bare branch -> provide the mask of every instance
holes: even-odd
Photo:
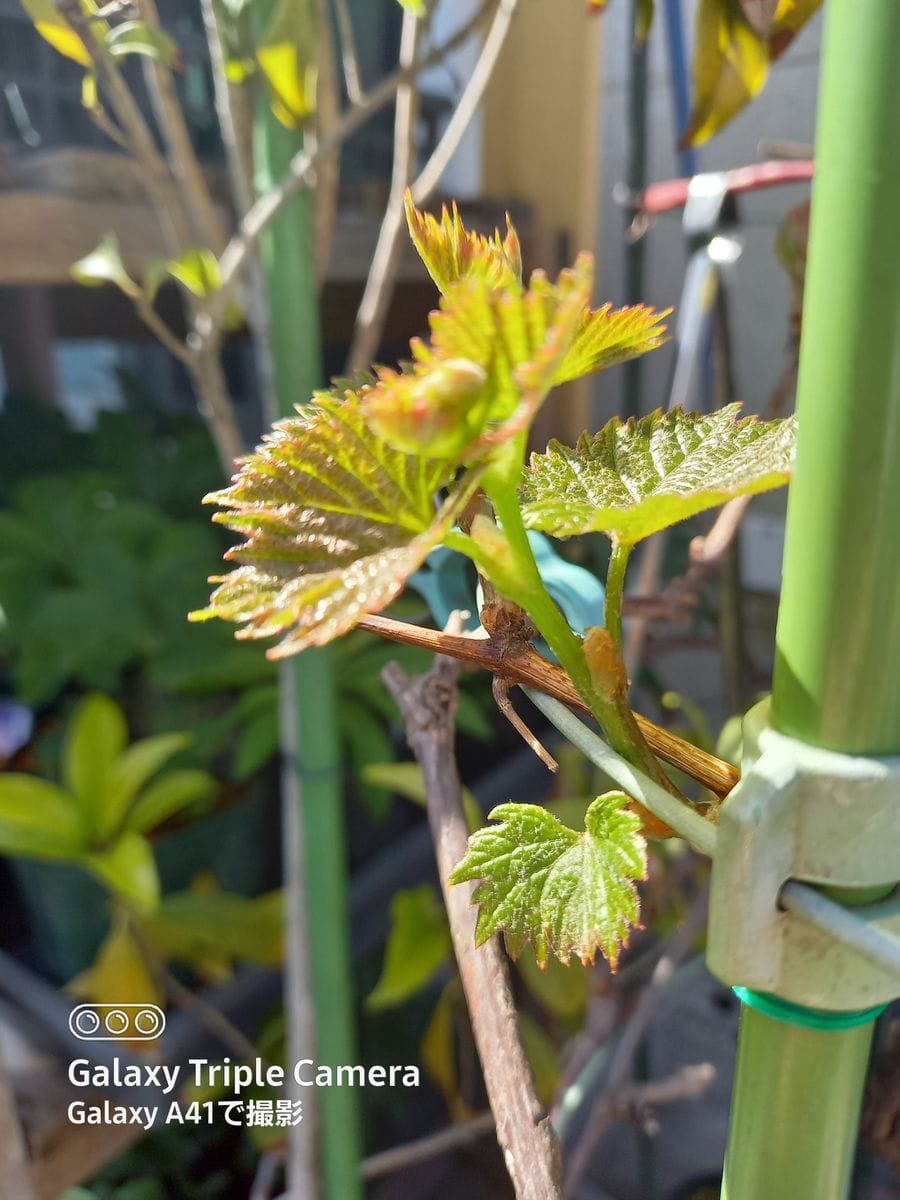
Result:
[[[499,0],[491,26],[486,36],[481,52],[454,111],[436,147],[412,187],[413,198],[417,206],[425,203],[436,188],[445,170],[459,146],[480,105],[506,39],[518,4],[518,0]]]
[[[404,198],[414,166],[415,147],[414,139],[418,102],[418,94],[415,80],[411,79],[398,86],[396,100],[392,174],[389,195],[365,289],[357,314],[346,371],[351,376],[368,367],[376,355],[391,298],[401,249],[401,238],[404,227]],[[413,9],[406,9],[404,13],[399,56],[400,69],[408,69],[415,60],[421,24]]]
[[[447,39],[415,61],[410,68],[396,70],[379,83],[360,104],[351,107],[341,118],[327,137],[321,138],[313,151],[300,150],[293,158],[283,179],[255,202],[242,219],[238,230],[224,250],[220,260],[221,287],[213,298],[209,311],[215,325],[219,324],[249,255],[261,235],[276,218],[286,203],[304,186],[312,180],[318,159],[339,146],[391,100],[400,86],[423,70],[442,60],[447,54],[467,40],[482,22],[491,0],[485,0],[476,13]],[[72,0],[57,0],[59,4]],[[199,331],[201,337],[210,335]]]
[[[226,476],[230,477],[234,470],[236,461],[246,452],[219,357],[218,346],[214,343],[201,346],[191,353],[187,363],[198,398],[201,413],[208,425]]]
[[[335,0],[335,6],[340,44],[341,58],[347,95],[351,104],[358,105],[364,102],[364,94],[361,83],[352,19],[347,0]]]
[[[217,210],[189,135],[170,68],[158,58],[144,56],[144,76],[159,126],[168,148],[169,169],[179,188],[184,209],[190,215],[194,245],[209,246],[218,256],[226,243],[226,232]],[[152,28],[161,28],[155,0],[136,0],[140,17]]]
[[[316,279],[321,288],[329,262],[334,231],[336,224],[340,183],[340,149],[336,147],[319,158],[316,171],[314,194],[315,262]],[[327,0],[316,0],[318,28],[319,32],[317,51],[318,65],[315,138],[327,137],[340,119],[341,103],[335,59],[332,30]]]
[[[696,937],[705,924],[708,904],[708,891],[705,886],[698,895],[683,922],[672,938],[665,954],[659,961],[619,1041],[610,1063],[604,1088],[595,1098],[581,1137],[574,1147],[566,1167],[565,1187],[567,1195],[574,1195],[579,1181],[602,1134],[616,1118],[616,1103],[632,1073],[634,1060],[650,1024],[677,968],[690,953]]]
[[[361,1176],[366,1182],[430,1160],[477,1141],[496,1128],[492,1112],[488,1111],[463,1122],[452,1125],[433,1134],[373,1155],[365,1159],[361,1166]]]
[[[427,674],[411,680],[396,663],[385,668],[383,678],[403,713],[408,739],[421,766],[426,787],[428,812],[455,951],[498,1137],[518,1200],[562,1200],[558,1143],[549,1123],[543,1118],[520,1039],[504,952],[496,936],[479,949],[474,945],[475,914],[470,905],[473,885],[449,886],[449,874],[466,852],[468,831],[462,808],[460,784],[455,761],[453,718],[457,702],[456,683],[458,664],[440,656]]]
[[[170,252],[177,255],[190,244],[188,223],[171,185],[172,181],[166,164],[158,152],[151,133],[115,59],[109,53],[101,34],[96,31],[94,23],[87,16],[78,0],[53,0],[55,9],[68,21],[90,51],[98,79],[108,94],[116,117],[133,155],[140,166]]]
[[[201,0],[201,9],[211,64],[216,111],[225,153],[233,201],[238,212],[247,212],[253,203],[252,172],[249,128],[253,116],[248,112],[247,97],[241,85],[230,82],[227,75],[225,46],[216,0]],[[274,378],[268,301],[262,267],[257,255],[251,255],[247,270],[246,300],[247,318],[256,343],[255,363],[259,388],[266,412],[274,419],[276,408],[274,397]]]
[[[137,313],[141,320],[171,354],[184,364],[189,366],[192,360],[191,352],[172,330],[169,326],[157,313],[150,302],[141,294],[131,297]]]

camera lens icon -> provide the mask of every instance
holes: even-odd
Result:
[[[82,1004],[73,1009],[69,1017],[70,1032],[79,1040],[100,1041],[149,1041],[157,1039],[165,1029],[166,1018],[161,1008],[154,1004]]]

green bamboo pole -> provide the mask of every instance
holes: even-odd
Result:
[[[298,772],[301,838],[305,878],[309,968],[311,977],[316,1046],[298,1047],[300,1055],[331,1066],[356,1062],[348,921],[346,853],[335,684],[331,654],[326,650],[308,650],[284,667],[294,675],[284,690],[294,701],[295,729],[287,733],[296,761],[285,763],[285,769]],[[305,189],[286,206],[261,240],[261,256],[267,285],[275,390],[279,415],[292,414],[295,404],[306,402],[322,381],[321,347],[314,259],[314,222],[311,190]],[[362,1155],[359,1110],[354,1088],[317,1088],[314,1097],[322,1194],[328,1200],[355,1200],[363,1195],[358,1170]],[[302,134],[281,126],[262,97],[254,123],[254,167],[257,192],[262,193],[283,177],[291,158],[302,145]],[[255,16],[261,28],[274,7],[272,0],[263,0]]]
[[[900,570],[900,232],[896,214],[900,206],[900,91],[896,85],[896,49],[900,42],[900,5],[894,0],[828,0],[821,75],[815,184],[798,386],[799,445],[789,505],[773,705],[774,722],[779,731],[824,748],[869,755],[900,753],[900,610],[895,589]],[[840,1200],[847,1195],[872,1025],[838,1031],[800,1028],[744,1006],[723,1195],[728,1200]]]

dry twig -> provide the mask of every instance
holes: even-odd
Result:
[[[396,98],[392,173],[389,196],[362,299],[357,312],[353,336],[348,358],[347,374],[351,376],[367,368],[376,355],[391,298],[402,246],[402,235],[404,227],[404,196],[410,181],[415,159],[415,126],[418,108],[418,92],[415,79],[411,79],[398,86]],[[420,31],[420,21],[414,9],[406,9],[404,13],[398,64],[407,70],[415,61]]]
[[[581,1137],[574,1147],[566,1167],[565,1178],[566,1195],[574,1195],[578,1183],[602,1134],[616,1120],[617,1102],[628,1082],[639,1047],[677,968],[690,953],[696,936],[706,923],[708,890],[704,887],[654,969],[653,974],[623,1032],[611,1060],[603,1089],[595,1098]]]
[[[406,726],[407,736],[422,769],[426,787],[428,813],[455,950],[498,1137],[518,1200],[562,1200],[558,1143],[548,1121],[544,1120],[519,1036],[504,953],[497,937],[477,949],[474,941],[475,915],[470,905],[473,885],[449,886],[449,874],[466,852],[468,831],[461,804],[460,783],[456,768],[453,720],[455,710],[458,663],[440,656],[427,674],[411,680],[397,664],[390,664],[383,673],[384,681],[400,707]]]

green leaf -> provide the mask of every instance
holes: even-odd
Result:
[[[125,828],[134,832],[143,833],[154,829],[176,813],[193,803],[210,798],[216,791],[216,780],[205,771],[188,768],[169,772],[148,786],[137,799],[126,817]]]
[[[256,48],[256,58],[268,87],[272,111],[280,122],[290,129],[300,128],[316,110],[317,86],[316,14],[311,0],[278,0]]]
[[[503,804],[488,815],[502,824],[483,828],[470,837],[468,853],[451,875],[451,883],[481,880],[472,897],[479,909],[475,940],[479,946],[499,930],[504,929],[508,948],[514,959],[529,941],[541,966],[552,952],[565,964],[574,953],[585,964],[592,962],[600,949],[614,970],[621,950],[638,918],[639,900],[634,881],[646,876],[645,842],[640,833],[641,818],[627,809],[629,798],[622,792],[609,792],[593,801],[585,816],[585,832],[579,834],[563,825],[545,809],[534,805]]]
[[[99,832],[104,836],[112,833],[141,789],[176,754],[191,743],[191,735],[182,733],[170,733],[143,739],[130,745],[112,764],[109,771],[103,818]]]
[[[121,708],[109,697],[98,692],[87,696],[79,703],[70,720],[63,749],[62,768],[63,783],[78,801],[88,826],[96,833],[104,826],[107,799],[113,765],[122,753],[127,741],[127,726]]]
[[[459,988],[458,978],[453,978],[443,989],[421,1041],[419,1057],[426,1072],[443,1094],[448,1110],[455,1121],[461,1121],[472,1115],[460,1093],[456,1059],[456,1050],[454,1030]]]
[[[553,1017],[570,1022],[579,1021],[584,1013],[588,995],[588,974],[578,961],[564,965],[552,957],[540,968],[530,950],[525,950],[518,958],[517,965],[526,987],[541,1007]]]
[[[757,34],[749,23],[738,0],[699,0],[695,22],[695,42],[692,68],[693,82],[692,114],[680,143],[682,147],[701,145],[732,119],[762,88],[768,76],[770,54],[769,43]]]
[[[311,645],[322,645],[353,628],[364,615],[382,610],[399,594],[408,575],[415,571],[451,528],[475,483],[453,493],[437,513],[433,494],[454,477],[454,467],[445,461],[415,458],[394,450],[366,427],[358,395],[348,391],[344,400],[323,393],[297,416],[278,423],[267,439],[245,462],[232,487],[206,497],[223,508],[214,519],[247,538],[226,556],[245,564],[219,580],[207,609],[190,614],[192,621],[218,617],[245,625],[238,636],[255,638],[281,635],[282,641],[267,652],[270,658],[284,657]]]
[[[76,857],[85,847],[87,835],[78,807],[70,796],[60,788],[35,776],[3,773],[0,777],[0,853],[48,859],[62,859]]]
[[[388,790],[416,804],[424,809],[427,803],[427,797],[424,779],[421,768],[417,762],[385,762],[368,764],[359,772],[364,781],[378,787]],[[482,819],[482,811],[475,796],[467,787],[462,786],[462,804],[470,830],[478,829]]]
[[[406,196],[406,217],[411,238],[425,266],[440,291],[445,294],[452,285],[460,280],[474,278],[493,287],[504,288],[521,285],[522,275],[521,251],[517,233],[508,216],[506,237],[502,237],[497,229],[491,237],[465,229],[455,203],[450,211],[444,206],[439,220],[427,212],[416,209],[408,190]]]
[[[226,892],[189,890],[166,896],[157,910],[143,920],[144,928],[158,948],[167,955],[188,962],[195,962],[214,954],[266,965],[279,966],[283,956],[283,894],[278,890],[252,900]]]
[[[128,274],[121,256],[118,239],[113,233],[103,238],[97,247],[87,255],[72,265],[70,272],[75,280],[85,286],[101,286],[107,283],[113,283],[129,297],[134,298],[140,294],[140,289]]]
[[[386,819],[392,806],[393,796],[390,790],[370,783],[362,774],[366,766],[372,763],[379,764],[389,759],[393,753],[393,745],[382,718],[371,708],[351,695],[340,694],[338,720],[344,759],[349,769],[356,778],[359,797],[371,820],[380,823]]]
[[[440,899],[431,885],[425,883],[417,888],[396,893],[391,902],[391,930],[388,938],[382,972],[376,987],[366,1000],[366,1008],[375,1012],[398,1006],[427,986],[436,972],[450,957],[452,948],[447,918]]]
[[[105,852],[85,855],[84,864],[106,887],[130,901],[143,911],[152,911],[159,903],[160,883],[152,848],[146,838],[136,832],[126,832]]]
[[[161,27],[149,25],[146,21],[132,20],[112,27],[106,37],[106,46],[112,56],[117,57],[133,54],[145,56],[170,67],[176,64],[179,58],[178,49],[174,40]]]
[[[660,312],[642,305],[617,309],[608,304],[597,310],[585,310],[580,327],[555,376],[555,385],[598,372],[641,355],[664,344],[666,328],[661,322],[670,314],[671,309]]]
[[[23,8],[33,23],[37,32],[59,53],[86,67],[90,67],[92,63],[91,55],[81,38],[57,10],[53,0],[20,0]]]
[[[743,494],[753,494],[782,486],[789,480],[795,435],[795,420],[758,421],[754,416],[738,419],[739,405],[733,403],[709,415],[673,410],[665,414],[659,410],[637,421],[613,418],[597,435],[583,434],[574,450],[552,440],[545,454],[532,456],[523,486],[523,512],[527,526],[562,538],[595,531],[606,533],[622,544],[632,544],[668,526]]]
[[[560,1078],[560,1066],[559,1057],[553,1043],[545,1032],[528,1013],[521,1010],[518,1014],[519,1031],[523,1048],[530,1067],[538,1100],[545,1106],[549,1106],[553,1100]]]
[[[202,298],[210,296],[221,287],[221,275],[218,260],[211,250],[204,248],[192,248],[176,259],[166,260],[165,267],[167,273],[180,282],[193,294]],[[152,281],[156,282],[155,272]]]
[[[634,36],[636,45],[641,48],[646,42],[652,29],[655,13],[655,0],[636,0],[636,10],[634,26]]]
[[[366,417],[375,430],[399,448],[420,454],[438,448],[442,454],[470,461],[482,458],[528,427],[551,388],[583,318],[592,283],[592,258],[584,254],[552,284],[542,272],[532,274],[527,292],[513,281],[501,289],[477,277],[454,282],[429,317],[432,335],[429,345],[415,339],[411,344],[415,365],[402,373],[379,368],[377,384],[365,394]]]

